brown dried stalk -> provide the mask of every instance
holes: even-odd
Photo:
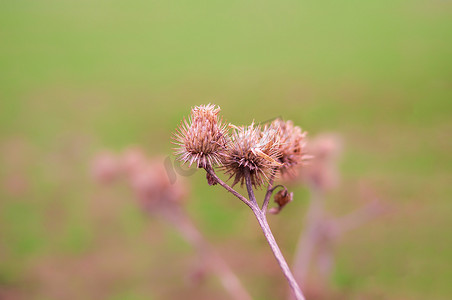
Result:
[[[184,121],[177,130],[173,138],[176,145],[176,154],[182,162],[190,164],[196,163],[199,168],[204,168],[207,172],[206,177],[209,185],[219,184],[247,205],[253,212],[285,276],[296,299],[301,300],[305,299],[280,250],[267,222],[266,215],[269,200],[274,189],[272,186],[274,178],[277,172],[281,174],[294,174],[295,170],[307,157],[304,150],[306,133],[289,121],[278,119],[269,124],[261,125],[252,124],[248,126],[242,126],[228,125],[234,130],[230,136],[219,115],[220,108],[211,104],[192,107],[189,121]],[[234,180],[232,186],[238,183],[246,186],[248,193],[248,199],[243,196],[219,178],[213,168],[216,165]],[[267,192],[261,209],[256,200],[253,189],[261,186],[268,182]],[[291,200],[292,194],[285,189],[284,194],[280,195],[279,209]]]
[[[256,218],[279,265],[285,276],[294,295],[296,300],[306,300],[292,273],[273,235],[266,218],[266,202],[268,206],[268,201],[263,203],[262,210],[259,206],[256,200],[254,193],[250,175],[249,172],[245,172],[245,178],[249,199],[247,199],[219,178],[211,167],[207,167],[206,172],[216,180],[218,184],[219,184],[251,208]],[[271,191],[271,184],[269,184],[267,190]]]

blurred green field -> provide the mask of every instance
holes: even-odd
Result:
[[[220,105],[226,120],[238,125],[278,117],[294,120],[313,136],[326,130],[341,133],[346,145],[341,189],[327,197],[332,214],[344,214],[357,205],[357,183],[363,180],[371,184],[382,199],[392,205],[393,214],[350,233],[338,248],[333,288],[346,299],[450,299],[452,295],[452,233],[452,2],[448,1],[262,1],[85,1],[16,1],[0,0],[0,182],[0,298],[10,299],[208,299],[228,299],[213,279],[195,291],[184,280],[192,252],[174,230],[155,220],[148,221],[136,207],[127,188],[99,188],[89,179],[89,160],[95,152],[107,148],[118,151],[131,144],[140,145],[151,154],[171,154],[170,134],[193,105],[211,102]],[[192,200],[187,206],[201,228],[224,255],[256,299],[277,299],[285,294],[285,285],[252,215],[243,206],[218,189],[207,188],[201,171],[192,176]],[[307,190],[297,187],[295,201],[282,215],[270,219],[276,237],[289,261],[294,250],[308,200]],[[165,261],[173,262],[164,270]]]

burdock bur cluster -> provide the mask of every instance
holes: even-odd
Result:
[[[266,216],[269,199],[276,188],[283,188],[275,196],[275,201],[279,208],[273,208],[270,212],[277,213],[293,198],[293,194],[288,192],[286,188],[281,185],[273,186],[274,179],[279,176],[295,176],[300,166],[310,157],[305,153],[306,145],[306,133],[289,121],[278,119],[265,124],[254,124],[254,122],[247,126],[239,126],[225,123],[219,114],[220,107],[210,104],[193,107],[188,120],[184,118],[175,133],[173,138],[176,145],[176,154],[182,162],[205,169],[209,185],[219,184],[251,208],[289,284],[293,294],[297,300],[305,299],[286,262],[274,238],[267,221]],[[261,206],[257,202],[253,190],[267,184],[267,191]],[[221,180],[217,175],[214,168],[223,172],[233,181],[231,186]],[[233,188],[238,183],[247,187],[248,199],[242,195]]]
[[[196,164],[198,168],[210,169],[217,166],[234,180],[232,186],[239,182],[243,185],[245,181],[245,174],[249,172],[253,187],[259,187],[279,173],[283,175],[295,175],[302,162],[310,157],[304,151],[306,146],[305,139],[307,133],[302,131],[300,127],[294,125],[292,121],[285,121],[279,118],[268,124],[252,124],[248,126],[236,126],[232,124],[226,124],[219,115],[220,107],[211,104],[193,107],[188,120],[184,118],[174,136],[175,144],[177,143],[176,154],[182,162],[191,165]]]

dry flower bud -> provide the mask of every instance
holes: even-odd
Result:
[[[305,152],[306,144],[305,140],[307,133],[302,131],[300,127],[294,125],[292,121],[285,121],[281,119],[276,119],[268,126],[273,129],[279,136],[280,142],[280,149],[281,155],[278,160],[283,164],[279,167],[279,171],[284,175],[289,175],[294,177],[298,168],[302,163],[305,160],[309,158]]]
[[[282,165],[278,160],[280,156],[278,135],[274,134],[274,129],[267,127],[262,130],[261,126],[252,124],[247,127],[239,127],[233,126],[232,141],[227,151],[223,164],[223,168],[230,177],[235,177],[233,185],[239,182],[243,185],[245,181],[245,175],[247,171],[250,172],[251,182],[254,187],[258,187],[268,180],[270,174],[274,173],[276,168]]]
[[[278,214],[282,209],[282,208],[293,200],[293,192],[289,193],[287,189],[283,189],[276,193],[274,197],[274,200],[278,207],[275,207],[269,210],[270,213],[274,214]]]
[[[221,165],[225,151],[227,147],[229,140],[226,126],[222,122],[218,115],[220,108],[211,104],[198,106],[192,108],[190,117],[188,121],[184,118],[174,135],[175,144],[179,146],[176,150],[176,154],[183,163],[189,163],[190,166],[196,162],[198,168],[205,168],[216,164]]]

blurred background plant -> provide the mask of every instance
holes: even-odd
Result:
[[[109,184],[119,177],[127,182],[133,193],[135,199],[145,214],[162,219],[177,229],[180,234],[197,252],[197,261],[190,274],[189,278],[195,286],[201,282],[209,272],[217,275],[223,287],[232,299],[245,300],[251,300],[250,296],[238,278],[223,259],[218,255],[216,250],[203,236],[196,226],[194,221],[187,213],[183,205],[189,197],[187,184],[183,177],[178,176],[173,183],[163,157],[148,158],[140,148],[134,147],[126,150],[119,157],[107,152],[100,153],[93,159],[92,166],[93,178],[100,184]]]
[[[223,114],[234,124],[249,124],[250,116],[258,122],[281,116],[303,126],[312,136],[325,131],[340,132],[346,146],[341,166],[342,184],[328,198],[326,209],[334,215],[343,215],[357,206],[356,182],[364,178],[397,212],[381,222],[372,222],[345,236],[335,254],[336,262],[331,281],[333,289],[345,299],[447,299],[451,298],[452,222],[452,154],[452,81],[452,7],[450,1],[368,1],[341,3],[331,1],[227,2],[85,1],[0,1],[0,261],[0,299],[229,299],[216,280],[210,280],[195,290],[179,274],[190,267],[192,250],[172,228],[148,220],[131,198],[130,190],[120,185],[112,188],[97,187],[90,182],[89,160],[101,149],[117,150],[136,143],[151,153],[171,154],[170,135],[190,106],[211,102],[221,105]],[[285,285],[253,219],[240,205],[206,186],[203,172],[191,174],[192,196],[186,207],[207,236],[257,299],[279,299],[286,295]],[[277,216],[268,217],[274,233],[285,252],[294,253],[302,219],[310,203],[307,189],[302,187],[294,188],[294,200]]]
[[[335,264],[335,253],[341,238],[348,232],[359,227],[377,217],[384,215],[390,211],[388,203],[383,203],[369,188],[363,185],[360,199],[364,204],[343,216],[334,216],[326,210],[327,197],[340,185],[340,177],[338,169],[339,160],[342,152],[342,141],[338,134],[320,134],[308,143],[308,153],[313,157],[300,171],[299,177],[288,181],[297,184],[303,184],[309,188],[310,198],[308,207],[303,219],[304,225],[300,234],[293,262],[294,275],[305,291],[308,299],[329,299],[335,296],[330,287]]]

